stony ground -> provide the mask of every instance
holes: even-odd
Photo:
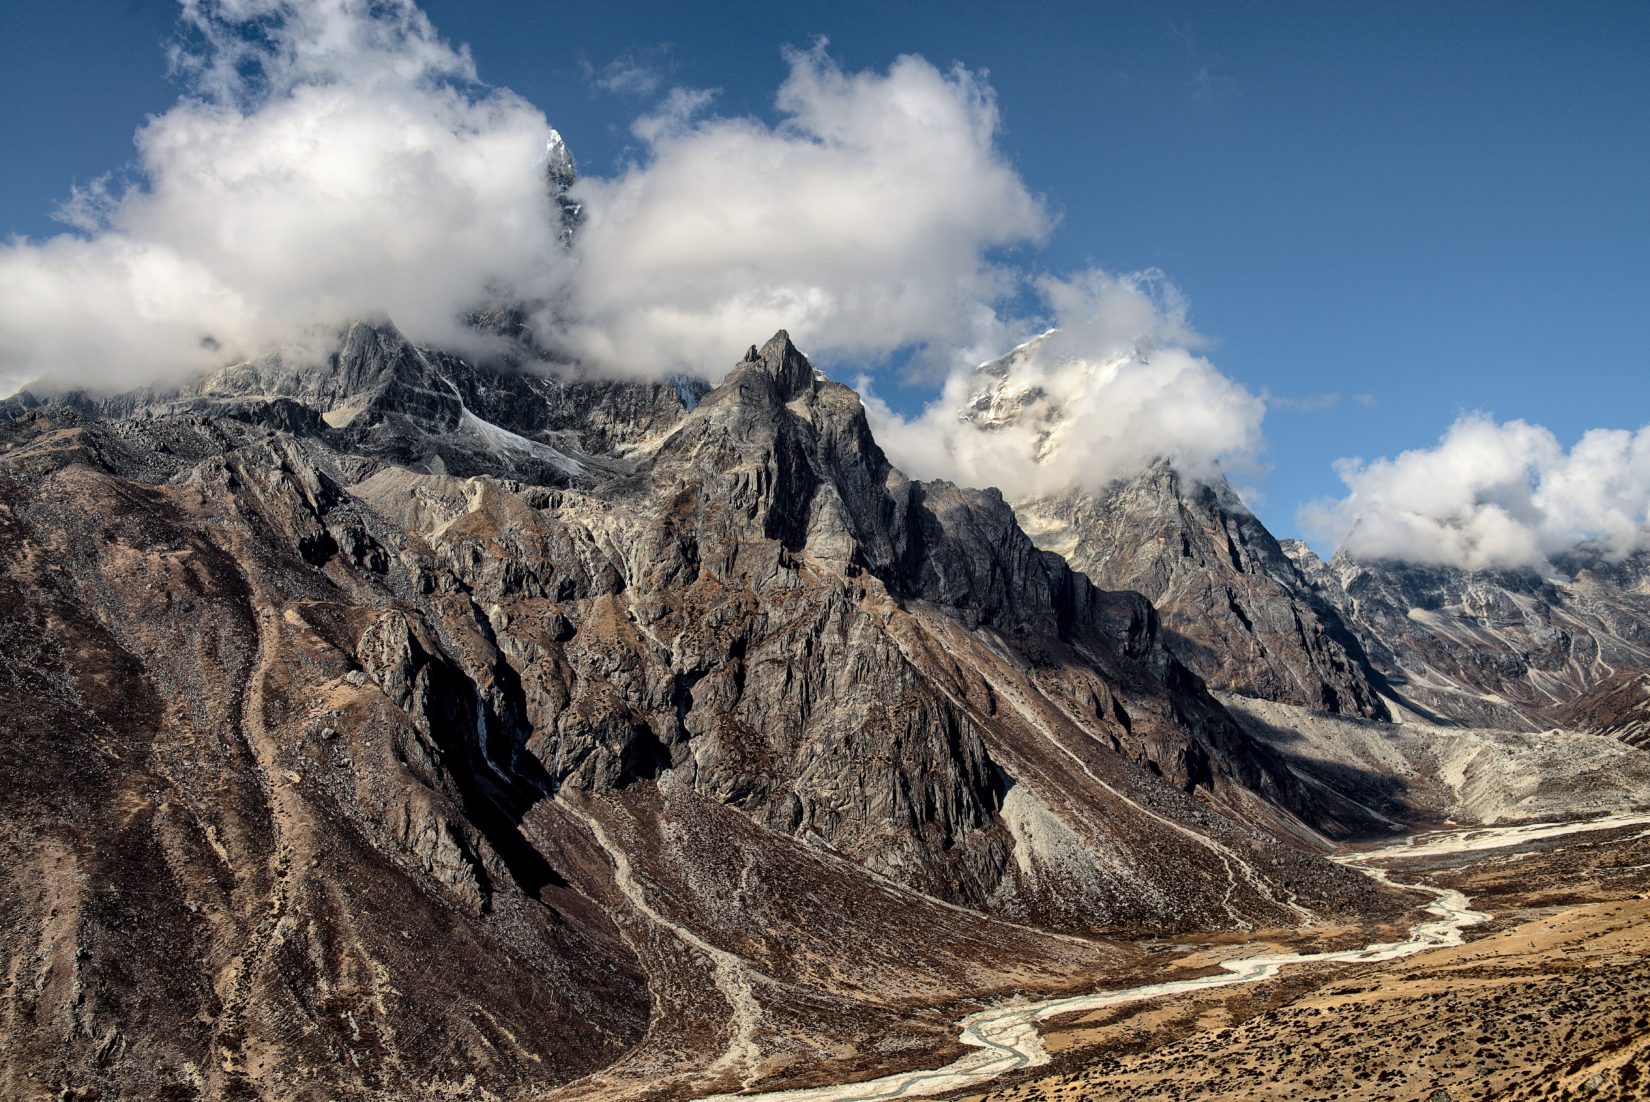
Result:
[[[1109,1099],[1220,1100],[1258,1099],[1458,1102],[1535,1099],[1621,1099],[1650,1097],[1650,832],[1624,831],[1617,835],[1528,853],[1465,856],[1423,874],[1432,882],[1460,887],[1496,919],[1472,932],[1469,943],[1365,968],[1295,972],[1270,983],[1208,992],[1191,998],[1119,1008],[1054,1024],[1048,1041],[1056,1062],[988,1093],[962,1096],[972,1102],[1096,1102]]]

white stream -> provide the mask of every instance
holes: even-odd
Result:
[[[701,1102],[876,1102],[927,1097],[981,1085],[1007,1072],[1048,1063],[1038,1024],[1056,1016],[1085,1012],[1117,1004],[1161,998],[1181,993],[1265,980],[1291,964],[1384,961],[1463,942],[1461,930],[1487,920],[1488,915],[1471,909],[1469,900],[1461,891],[1394,882],[1384,870],[1370,863],[1381,858],[1409,858],[1501,848],[1570,834],[1650,823],[1649,813],[1571,823],[1537,824],[1503,828],[1476,828],[1414,836],[1382,848],[1338,856],[1334,859],[1388,885],[1429,893],[1435,898],[1423,909],[1432,916],[1412,927],[1406,940],[1334,952],[1276,954],[1228,958],[1219,965],[1223,972],[1194,978],[1039,1001],[1017,1001],[978,1012],[962,1019],[959,1041],[972,1050],[941,1068],[908,1071],[850,1084],[755,1094],[721,1094]]]

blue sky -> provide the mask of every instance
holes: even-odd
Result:
[[[1342,456],[1376,457],[1431,444],[1463,410],[1541,423],[1566,445],[1592,427],[1638,428],[1650,415],[1650,4],[868,4],[601,4],[427,0],[423,6],[446,37],[469,44],[482,80],[520,92],[562,130],[586,172],[609,174],[638,152],[628,124],[653,101],[636,90],[604,90],[598,78],[624,59],[669,85],[716,89],[715,112],[772,117],[774,92],[789,72],[779,48],[824,37],[845,70],[883,70],[902,52],[984,72],[999,101],[1004,154],[1059,218],[1045,245],[1021,247],[1014,261],[1036,271],[1161,269],[1188,297],[1192,324],[1213,341],[1205,354],[1242,386],[1271,396],[1257,510],[1279,535],[1294,533],[1300,503],[1344,491],[1330,464]],[[40,237],[62,230],[48,216],[71,185],[133,161],[133,128],[177,99],[162,53],[177,10],[164,0],[13,0],[0,8],[0,220],[8,232]],[[911,411],[932,389],[883,383],[878,392]]]

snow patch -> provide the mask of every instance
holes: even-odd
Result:
[[[514,455],[526,455],[549,463],[566,474],[576,476],[585,473],[584,465],[562,452],[546,444],[526,438],[478,417],[465,406],[462,411],[457,435],[466,435],[478,440],[489,450]]]

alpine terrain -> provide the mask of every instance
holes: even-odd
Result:
[[[356,319],[319,355],[275,354],[123,393],[34,386],[0,403],[0,1040],[0,1097],[20,1099],[680,1099],[799,1090],[793,1097],[1087,1096],[1084,1076],[1135,1074],[1161,1041],[1199,1069],[1197,1021],[1220,1021],[1249,1054],[1310,983],[1424,953],[1467,953],[1530,901],[1459,856],[1483,845],[1540,844],[1541,884],[1564,882],[1552,855],[1580,820],[1599,815],[1629,856],[1650,799],[1650,569],[1579,552],[1545,577],[1330,560],[1272,536],[1221,475],[1164,456],[1130,478],[1009,501],[997,490],[910,479],[883,454],[855,391],[825,377],[782,330],[690,378],[639,365],[622,380],[567,361],[505,301],[469,319],[509,350],[490,359],[413,343],[386,317]],[[957,415],[980,432],[1059,413],[1018,384],[1015,354],[980,369],[981,396]],[[584,225],[567,145],[551,134],[546,173],[565,245]],[[1635,882],[1591,867],[1589,886],[1542,904],[1626,906]],[[1623,941],[1617,991],[1581,1000],[1612,1015],[1646,970]],[[1624,1090],[1643,1045],[1576,1066]],[[1564,919],[1571,934],[1621,927],[1589,912]],[[1114,1008],[1161,997],[1158,1026]],[[1450,843],[1409,848],[1411,832],[1449,829]],[[914,1072],[898,1089],[854,1085]]]

